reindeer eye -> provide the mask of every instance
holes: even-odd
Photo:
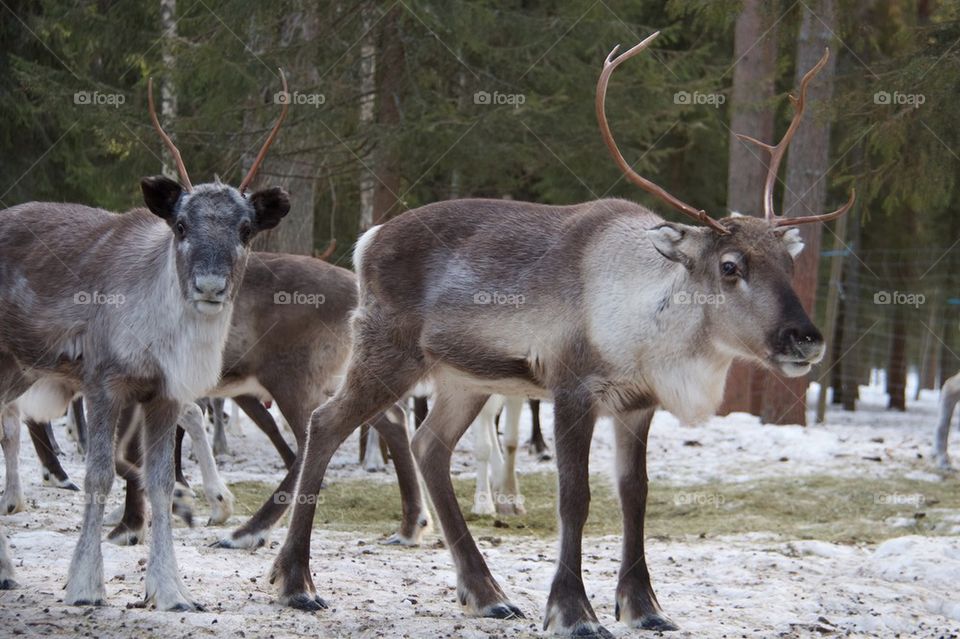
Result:
[[[251,239],[252,235],[252,229],[249,223],[243,223],[239,229],[239,234],[241,242],[245,244]]]
[[[721,273],[725,276],[733,276],[738,274],[739,270],[738,266],[735,262],[731,261],[724,261],[721,265]]]
[[[185,226],[182,222],[178,222],[175,228],[177,236],[181,239],[185,236],[186,230]]]

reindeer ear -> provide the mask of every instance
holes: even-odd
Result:
[[[693,259],[699,252],[699,248],[705,233],[710,231],[709,229],[680,224],[664,223],[647,231],[648,236],[656,250],[668,260],[678,262],[689,268],[693,263]]]
[[[776,231],[780,237],[791,257],[795,259],[802,251],[805,245],[803,241],[799,230],[795,227],[790,227],[783,230]]]
[[[250,196],[250,200],[256,212],[255,226],[257,231],[267,230],[275,227],[290,210],[289,194],[280,187],[274,187],[257,191]]]
[[[163,175],[143,178],[140,184],[145,203],[149,210],[169,223],[173,222],[176,212],[176,205],[183,191],[181,185],[167,177]]]

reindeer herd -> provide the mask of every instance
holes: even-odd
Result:
[[[527,398],[553,402],[560,527],[559,563],[546,602],[544,629],[572,636],[609,636],[596,617],[581,576],[581,538],[590,503],[588,458],[595,421],[601,416],[613,417],[624,534],[615,608],[618,619],[633,627],[657,630],[677,628],[660,608],[645,562],[646,440],[655,409],[664,408],[690,423],[711,415],[720,402],[727,370],[735,358],[751,360],[791,376],[803,375],[824,356],[824,341],[790,286],[794,260],[803,246],[795,225],[833,220],[852,208],[854,197],[832,214],[787,219],[774,214],[773,192],[780,160],[803,115],[807,88],[828,54],[802,80],[791,125],[777,146],[746,138],[771,154],[764,215],[713,218],[637,174],[618,150],[605,117],[605,93],[613,70],[648,47],[656,33],[623,54],[607,56],[596,90],[596,109],[603,140],[628,180],[703,226],[670,223],[629,200],[605,199],[569,206],[473,199],[440,202],[414,209],[364,233],[354,251],[355,274],[313,258],[251,252],[253,237],[280,224],[290,208],[289,195],[277,187],[247,192],[286,115],[287,105],[239,187],[216,182],[192,186],[180,154],[158,123],[149,93],[151,120],[177,164],[180,181],[153,176],[140,181],[146,207],[120,215],[76,204],[28,203],[0,212],[0,400],[7,485],[2,506],[7,513],[22,507],[17,468],[20,421],[24,418],[39,449],[53,450],[45,424],[82,396],[86,409],[83,523],[66,579],[65,604],[98,606],[106,601],[101,544],[104,506],[116,474],[127,480],[124,513],[107,537],[118,544],[135,544],[145,538],[147,497],[152,517],[145,597],[159,610],[196,610],[174,557],[172,514],[183,512],[178,425],[191,435],[212,509],[211,523],[222,524],[233,512],[233,496],[220,478],[196,400],[233,397],[275,444],[289,469],[274,493],[247,521],[215,544],[223,549],[259,547],[292,503],[289,529],[270,572],[281,604],[310,611],[327,607],[310,578],[310,545],[316,500],[328,463],[342,442],[361,425],[373,426],[390,449],[402,495],[402,520],[392,543],[415,545],[431,522],[422,480],[454,561],[459,601],[468,614],[507,619],[525,616],[492,575],[465,522],[450,479],[451,453],[474,419],[478,472],[475,512],[523,512],[515,466],[520,409]],[[433,390],[431,411],[409,440],[404,409],[407,398],[426,384]],[[491,290],[524,295],[524,306],[477,305],[475,294]],[[324,296],[321,305],[273,304],[278,293],[301,290]],[[272,399],[295,436],[296,450],[288,448],[263,402]],[[13,565],[0,534],[0,588],[14,587]],[[77,304],[77,291],[117,296],[122,305]],[[50,454],[41,457],[52,482],[69,488],[70,480]],[[678,304],[678,295],[717,295],[724,295],[724,304]],[[502,403],[505,456],[501,454],[493,419]]]

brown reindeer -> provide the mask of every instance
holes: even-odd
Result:
[[[250,254],[249,243],[257,233],[275,227],[289,211],[289,198],[280,187],[246,194],[287,113],[287,104],[238,189],[218,182],[192,185],[179,152],[156,118],[151,83],[148,88],[151,121],[176,161],[182,184],[162,176],[142,179],[141,187],[148,210],[138,209],[122,215],[74,204],[33,202],[0,211],[0,411],[15,410],[18,397],[37,383],[57,386],[63,409],[76,392],[81,391],[89,406],[83,525],[70,566],[64,601],[71,605],[103,604],[105,592],[100,536],[106,498],[114,480],[114,430],[124,408],[140,403],[145,415],[145,456],[146,484],[153,515],[150,555],[145,578],[146,600],[165,610],[197,608],[178,574],[171,530],[171,497],[174,486],[174,427],[183,407],[217,384],[235,298]]]
[[[619,166],[634,183],[708,227],[668,223],[645,208],[629,201],[608,199],[572,206],[549,206],[511,201],[465,200],[438,203],[411,210],[364,234],[354,252],[360,283],[360,302],[354,318],[354,349],[344,383],[332,399],[312,413],[306,449],[297,456],[298,494],[287,537],[272,568],[272,580],[279,585],[281,603],[309,610],[322,607],[308,568],[315,496],[333,451],[355,427],[403,395],[428,373],[436,388],[435,404],[411,443],[458,571],[458,599],[470,614],[499,618],[522,617],[491,574],[468,529],[454,493],[450,475],[451,451],[491,393],[548,398],[554,403],[561,537],[558,566],[546,605],[545,629],[564,634],[610,636],[597,620],[581,578],[581,537],[589,506],[588,456],[595,419],[611,414],[616,424],[618,479],[624,518],[623,556],[616,596],[617,617],[633,626],[666,630],[676,626],[663,614],[651,587],[643,549],[643,523],[647,492],[645,440],[655,408],[662,407],[691,422],[710,416],[721,400],[727,370],[735,357],[753,360],[789,375],[802,375],[824,355],[823,338],[804,311],[790,283],[794,257],[802,247],[799,235],[790,225],[830,220],[848,211],[854,199],[831,215],[787,219],[774,216],[771,195],[778,162],[802,115],[807,84],[821,64],[804,78],[790,131],[772,151],[766,216],[714,219],[636,174],[618,151],[604,116],[604,96],[613,69],[648,46],[655,34],[619,57],[609,56],[597,85],[597,109],[602,135]]]

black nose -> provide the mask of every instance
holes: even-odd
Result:
[[[819,344],[823,343],[823,336],[811,322],[804,325],[798,325],[788,326],[781,329],[778,335],[778,342],[780,353],[785,353],[797,349],[804,349]]]

